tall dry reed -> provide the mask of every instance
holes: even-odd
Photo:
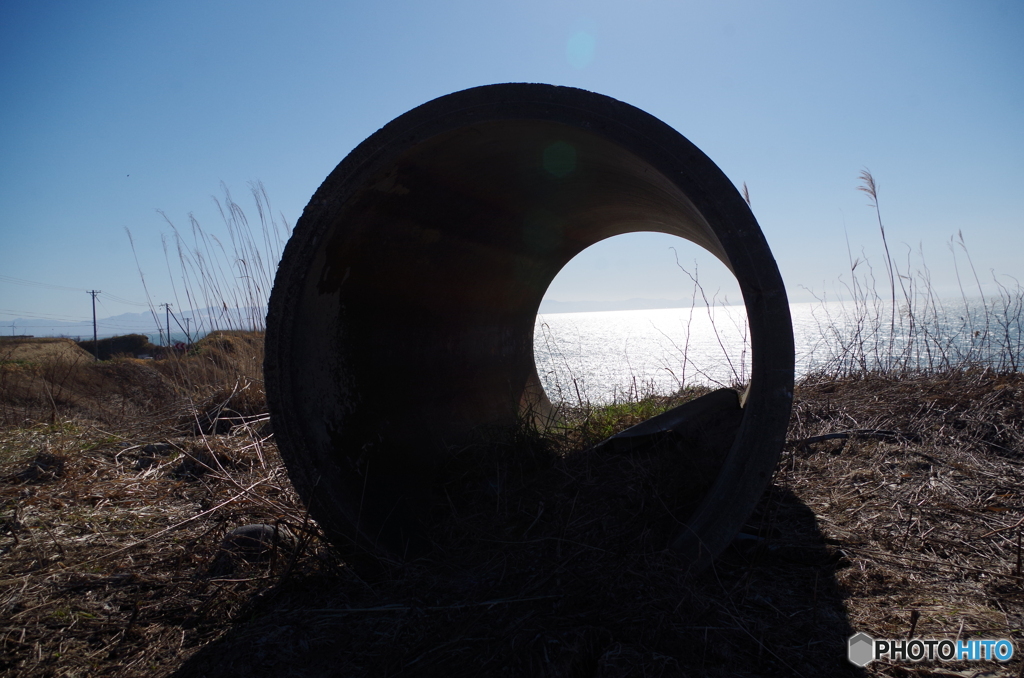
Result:
[[[292,229],[283,215],[275,217],[267,191],[260,181],[248,185],[258,216],[258,224],[251,221],[224,184],[222,198],[213,198],[224,224],[220,232],[204,228],[193,214],[188,214],[189,226],[180,230],[164,212],[160,212],[171,234],[160,234],[166,268],[174,299],[173,307],[162,314],[149,291],[136,252],[136,262],[154,320],[162,327],[161,342],[170,345],[171,330],[165,327],[171,317],[186,337],[187,348],[165,351],[159,366],[160,372],[175,383],[188,401],[188,412],[203,429],[202,418],[213,411],[235,411],[251,417],[266,406],[262,378],[263,338],[268,300],[283,249]],[[127,232],[135,253],[135,244],[131,232]]]
[[[267,303],[283,248],[292,230],[283,214],[275,218],[267,191],[261,182],[254,182],[249,186],[260,224],[255,227],[223,183],[223,197],[213,199],[222,218],[224,230],[220,233],[204,228],[192,212],[188,215],[189,227],[182,231],[164,212],[160,212],[171,234],[160,234],[165,262],[174,300],[174,317],[179,329],[188,333],[189,341],[217,330],[243,330],[259,332],[265,329]],[[136,262],[153,317],[158,327],[166,327],[166,320],[151,296],[136,254]],[[193,321],[195,325],[182,326],[178,314]],[[129,230],[128,235],[135,253],[135,243]],[[162,341],[170,344],[169,337],[162,337]]]
[[[905,260],[899,261],[892,255],[879,204],[879,187],[872,174],[864,169],[858,189],[869,196],[876,216],[884,252],[885,281],[880,284],[867,257],[854,258],[848,244],[849,278],[841,281],[839,299],[832,303],[825,295],[816,297],[821,305],[816,315],[821,336],[815,373],[843,378],[867,374],[897,376],[986,368],[998,372],[1017,372],[1021,368],[1024,345],[1024,289],[1015,278],[993,274],[997,297],[987,296],[961,231],[948,242],[960,294],[959,299],[939,299],[932,282],[931,273],[920,247],[916,256],[908,245]]]

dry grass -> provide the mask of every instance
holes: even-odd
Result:
[[[835,382],[824,380],[805,384],[799,393],[792,430],[795,441],[782,473],[793,490],[817,516],[823,533],[840,547],[851,564],[836,575],[853,627],[877,637],[906,638],[914,611],[919,614],[915,636],[944,638],[1014,638],[1018,646],[1024,634],[1024,595],[1020,543],[1024,511],[1024,376],[979,371],[900,379],[868,378]],[[808,445],[799,441],[818,435],[851,430],[888,430],[898,435],[825,440]],[[872,675],[915,675],[908,666],[872,665]],[[1015,658],[1011,676],[1023,665]]]
[[[121,426],[124,421],[160,421],[175,417],[181,426],[212,431],[212,426],[223,432],[227,426],[214,420],[235,418],[228,423],[233,425],[265,416],[265,398],[262,385],[262,333],[218,331],[198,342],[186,355],[171,354],[160,360],[121,358],[98,362],[71,342],[39,343],[50,350],[31,349],[34,360],[20,359],[0,362],[0,424],[5,426],[26,425],[41,421],[53,424],[66,419],[86,421],[101,427]]]
[[[52,360],[71,361],[85,361],[92,360],[93,356],[81,348],[72,339],[56,338],[0,338],[0,364],[11,363],[19,364],[34,363]]]
[[[255,599],[296,573],[336,572],[340,566],[319,543],[287,481],[275,448],[264,433],[266,414],[261,384],[247,379],[262,354],[262,337],[244,333],[212,335],[190,354],[157,361],[122,359],[100,362],[45,360],[38,364],[8,365],[1,399],[11,419],[0,431],[0,618],[3,626],[0,671],[3,675],[149,675],[170,673],[192,646],[205,644]],[[247,522],[289,526],[299,542],[274,545],[269,558],[246,558],[220,549],[225,532]]]
[[[995,293],[986,293],[961,232],[948,243],[960,292],[959,300],[940,300],[931,282],[931,273],[922,249],[915,254],[907,247],[899,262],[891,252],[879,205],[879,187],[868,170],[862,171],[860,190],[869,197],[877,219],[884,255],[885,281],[879,282],[869,258],[849,256],[849,272],[838,280],[834,306],[823,304],[819,310],[820,343],[811,360],[825,374],[849,377],[871,372],[881,372],[889,375],[950,372],[970,367],[982,367],[1002,372],[1020,372],[1024,362],[1024,288],[1014,277],[991,274]],[[826,295],[817,299],[825,303]]]
[[[28,425],[38,421],[46,421],[53,424],[68,418],[84,419],[106,425],[127,418],[145,418],[154,412],[171,407],[177,399],[173,385],[165,380],[148,362],[125,358],[96,364],[92,359],[73,355],[69,358],[49,358],[36,362],[0,364],[0,423],[5,426]]]
[[[2,440],[0,559],[0,671],[12,676],[111,675],[588,676],[935,675],[939,666],[877,663],[860,673],[845,661],[845,638],[861,629],[877,637],[906,637],[912,611],[919,611],[918,636],[1022,638],[1024,600],[1017,547],[1024,506],[1021,494],[1024,377],[965,372],[927,378],[815,380],[800,385],[785,460],[746,532],[712,570],[693,578],[664,543],[677,525],[662,458],[570,452],[564,446],[583,442],[529,437],[484,450],[445,488],[435,521],[438,546],[431,557],[394,567],[370,582],[344,565],[305,519],[270,440],[246,423],[220,435],[184,435],[180,420],[129,422],[118,430],[72,421],[5,429]],[[224,534],[245,523],[284,523],[301,538],[296,548],[278,548],[272,559],[250,562],[218,555]],[[167,441],[167,454],[147,452],[144,445]],[[591,411],[595,437],[605,424]],[[876,433],[822,439],[853,430]]]
[[[266,595],[290,573],[312,575],[333,565],[320,559],[303,530],[302,514],[272,451],[247,434],[168,440],[169,449],[151,455],[144,445],[165,440],[155,431],[107,432],[64,423],[57,432],[44,429],[7,431],[2,446],[18,451],[3,468],[3,552],[0,599],[3,634],[0,670],[6,675],[164,675],[176,669],[184,655],[222,632],[258,595]],[[253,563],[218,560],[219,541],[229,529],[245,523],[289,524],[305,538],[299,550],[279,548],[271,559]],[[41,462],[57,472],[37,472]]]

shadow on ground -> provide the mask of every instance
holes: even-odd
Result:
[[[173,675],[179,678],[206,676],[540,676],[580,678],[710,676],[864,676],[846,660],[846,641],[852,634],[834,572],[850,563],[818,530],[814,513],[788,489],[774,487],[765,495],[747,530],[709,572],[690,578],[672,552],[619,553],[593,546],[541,538],[525,556],[518,545],[411,563],[373,584],[344,569],[338,577],[294,578],[254,599],[227,634],[199,650]]]

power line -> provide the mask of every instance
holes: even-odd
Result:
[[[188,317],[183,317],[186,323],[186,327],[183,327],[176,314],[170,311],[170,307],[168,304],[167,308],[170,313],[171,317],[174,317],[176,323],[179,327],[185,334],[187,342],[190,344],[192,343],[191,335],[187,326],[189,326],[192,319]],[[170,336],[169,333],[169,327],[168,330],[168,336]]]
[[[14,321],[21,319],[30,320],[49,320],[57,322],[68,323],[67,325],[61,325],[41,323],[24,323],[18,326],[28,329],[51,328],[68,329],[72,329],[81,325],[88,325],[90,321],[88,319],[78,320],[64,320],[59,318],[35,317],[28,315],[22,315],[14,319]],[[150,327],[127,325],[107,322],[103,319],[97,319],[98,326],[108,329],[131,331],[137,332],[142,331],[150,332]],[[11,322],[4,321],[2,326],[7,327],[11,326]],[[163,328],[158,327],[154,332],[162,332]]]
[[[0,309],[0,315],[8,315],[17,316],[14,320],[22,319],[52,321],[72,323],[76,325],[87,324],[91,321],[88,318],[84,319],[65,316],[56,316],[44,314],[36,314],[28,312],[5,309]],[[105,328],[129,330],[139,331],[142,327],[109,322],[105,319],[97,319],[98,325]],[[22,326],[30,328],[51,327],[56,328],[61,326],[57,325],[37,324],[27,324]],[[6,327],[10,325],[5,321],[4,326]]]
[[[46,289],[77,292],[82,290],[82,288],[75,288],[27,280],[4,275],[0,275],[0,283],[7,283],[31,287]],[[149,304],[130,300],[119,297],[108,292],[105,296],[114,301],[125,304],[143,307],[149,306]],[[87,294],[90,291],[86,290]]]
[[[37,332],[50,331],[70,332],[80,334],[82,329],[88,329],[78,326],[46,325],[30,325],[14,324],[15,327],[21,330]],[[163,336],[164,332],[164,327],[122,328],[114,328],[107,326],[100,322],[98,328],[104,329],[105,334],[111,330],[119,330],[132,333]],[[0,327],[9,328],[13,325],[9,323],[2,323]]]
[[[113,301],[118,302],[124,304],[137,306],[144,307],[149,307],[150,304],[140,302],[132,301],[118,297],[110,293],[104,293],[106,297]]]
[[[18,315],[22,317],[28,318],[50,320],[55,320],[71,322],[88,322],[88,319],[82,319],[65,316],[55,316],[47,314],[37,314],[30,312],[17,311],[9,309],[0,309],[0,314],[7,315]]]
[[[44,288],[57,290],[76,291],[74,292],[82,291],[82,289],[37,282],[16,278],[10,276],[0,275],[0,282],[4,282],[26,286]]]
[[[131,331],[141,331],[145,327],[135,326],[130,326],[114,324],[108,323],[101,319],[98,321],[98,325],[106,329],[111,329]],[[158,331],[160,329],[157,325]]]

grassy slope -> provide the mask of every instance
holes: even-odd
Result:
[[[208,435],[196,435],[199,421],[234,397],[234,416],[258,409],[258,382],[238,376],[253,359],[243,334],[162,371],[194,395],[153,410],[68,404],[53,421],[5,427],[0,434],[0,671],[10,676],[83,675],[534,675],[627,676],[858,675],[845,660],[845,639],[855,630],[886,638],[907,635],[912,611],[919,611],[918,636],[1021,637],[1024,598],[1020,592],[1017,523],[1024,518],[1022,446],[1024,378],[978,373],[801,383],[784,460],[750,527],[759,538],[739,541],[712,570],[692,579],[663,542],[673,528],[672,510],[658,504],[658,470],[650,459],[630,457],[598,458],[535,440],[518,452],[499,492],[469,483],[434,557],[391,569],[374,581],[362,579],[343,564],[304,515],[259,417],[233,419],[234,428],[205,425]],[[219,542],[231,528],[251,522],[286,523],[300,537],[296,549],[277,548],[265,561],[224,560]],[[906,675],[907,665],[875,663],[865,675]],[[590,418],[592,437],[616,428],[605,411]],[[651,412],[614,412],[620,427]],[[866,430],[876,433],[818,440],[824,434]],[[154,454],[144,445],[163,441],[171,446]]]
[[[83,361],[92,360],[92,355],[80,348],[72,339],[54,338],[10,338],[0,340],[0,363],[36,363],[47,360]]]

